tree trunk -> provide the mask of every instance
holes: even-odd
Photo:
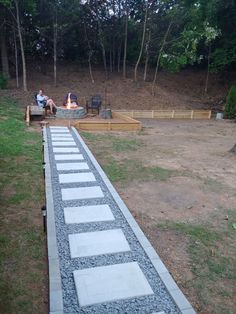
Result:
[[[113,63],[112,56],[112,52],[110,49],[110,71],[112,74],[113,70]]]
[[[27,77],[26,66],[25,57],[23,41],[21,30],[20,20],[19,13],[19,9],[18,0],[15,0],[16,15],[17,25],[19,39],[21,52],[22,61],[23,77],[23,90],[26,91],[27,91]]]
[[[171,21],[164,36],[164,37],[161,47],[159,51],[159,53],[158,57],[155,71],[154,78],[152,86],[152,94],[154,97],[155,93],[155,87],[157,78],[157,74],[159,69],[160,60],[162,53],[163,50],[166,42],[167,37],[169,33],[170,29],[172,25],[172,21]]]
[[[0,39],[1,51],[1,55],[2,71],[4,75],[6,78],[10,78],[9,67],[8,60],[8,56],[6,42],[6,33],[5,26],[4,24],[0,30]]]
[[[91,80],[94,85],[94,80],[92,70],[91,62],[92,54],[93,54],[92,52],[90,43],[88,38],[86,26],[85,21],[83,21],[84,26],[85,36],[88,46],[88,59],[89,71]]]
[[[137,70],[142,56],[144,43],[146,31],[147,18],[148,8],[148,0],[146,3],[145,16],[143,29],[142,40],[140,50],[139,56],[135,66],[134,75],[134,81],[137,82]]]
[[[123,64],[123,77],[125,80],[126,76],[126,65],[127,49],[127,43],[128,27],[128,17],[129,13],[128,4],[128,0],[126,0],[125,5],[126,12],[125,25],[125,30],[124,47]]]
[[[14,45],[15,55],[15,66],[16,82],[16,87],[19,88],[19,75],[18,60],[18,56],[17,43],[16,38],[15,29],[13,26]]]
[[[211,46],[209,43],[208,52],[208,60],[207,69],[206,80],[205,85],[205,89],[204,90],[206,95],[208,92],[208,86],[209,80],[210,64],[210,60],[211,50]]]
[[[147,76],[147,72],[149,57],[149,48],[151,36],[151,33],[149,29],[147,44],[146,42],[145,54],[146,56],[145,60],[145,64],[144,73],[143,80],[146,81]]]
[[[102,53],[104,68],[106,79],[108,78],[107,68],[106,59],[106,53],[105,48],[102,37],[102,32],[99,18],[98,13],[98,5],[97,0],[95,0],[96,12],[97,22],[98,28],[98,32],[100,44],[102,49]]]
[[[58,29],[57,20],[57,8],[56,8],[53,27],[53,53],[54,69],[54,85],[56,88],[57,84],[57,33]]]
[[[118,74],[120,72],[120,68],[121,56],[121,44],[118,48],[117,55],[117,68]]]

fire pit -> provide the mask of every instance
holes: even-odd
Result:
[[[57,107],[56,116],[57,118],[72,119],[78,119],[82,118],[86,116],[86,112],[84,108],[77,105],[77,103],[71,101],[70,96],[71,93],[69,93],[66,105],[61,107]]]
[[[68,108],[64,106],[60,107],[57,107],[56,117],[58,118],[71,119],[75,119],[84,118],[86,116],[86,112],[84,108],[82,107],[77,106],[76,108]]]

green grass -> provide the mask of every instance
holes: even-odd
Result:
[[[44,313],[46,308],[42,298],[46,298],[46,293],[44,293],[46,282],[45,235],[43,234],[40,213],[40,208],[44,201],[44,196],[42,172],[42,140],[40,134],[25,126],[23,113],[20,109],[19,104],[11,99],[1,98],[0,101],[0,216],[0,313]]]
[[[157,226],[163,230],[170,230],[174,231],[178,234],[183,234],[189,239],[188,252],[191,259],[191,263],[194,279],[186,283],[186,289],[193,287],[197,293],[199,300],[203,307],[207,306],[211,308],[213,313],[235,313],[234,309],[228,306],[228,298],[232,298],[236,292],[236,258],[235,239],[236,233],[232,227],[232,223],[236,218],[236,211],[232,209],[229,213],[230,221],[225,223],[226,227],[217,229],[209,224],[203,225],[194,225],[185,223],[163,222]]]
[[[156,180],[164,181],[168,179],[172,176],[176,174],[176,171],[171,170],[158,167],[152,167],[144,166],[142,162],[132,157],[132,152],[136,151],[140,148],[144,146],[144,144],[141,140],[135,139],[126,135],[127,137],[110,134],[97,134],[86,132],[81,132],[82,135],[91,147],[106,173],[111,181],[116,182],[125,182],[138,181],[140,182]],[[130,158],[125,158],[123,153],[130,154]]]
[[[139,147],[143,145],[142,141],[138,139],[131,139],[122,137],[122,138],[112,134],[97,134],[86,132],[81,132],[81,134],[85,139],[87,141],[91,143],[92,144],[97,146],[97,150],[99,147],[103,150],[105,150],[109,149],[113,152],[115,152],[136,151]]]
[[[136,160],[126,159],[121,160],[123,161],[117,161],[111,157],[110,159],[106,159],[106,161],[102,163],[103,168],[106,173],[111,181],[116,182],[129,182],[134,181],[138,182],[153,181],[164,181],[168,179],[175,174],[175,171],[170,170],[159,167],[151,167],[143,166],[142,163]]]

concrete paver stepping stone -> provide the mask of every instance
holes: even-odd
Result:
[[[69,235],[69,241],[71,256],[71,258],[86,257],[99,255],[104,254],[109,254],[121,252],[125,252],[130,251],[129,245],[121,229],[113,229],[111,230],[99,231],[82,233],[72,234]]]
[[[110,205],[103,205],[82,206],[78,207],[65,207],[64,210],[65,223],[67,224],[80,223],[86,223],[104,221],[111,221],[116,219],[114,217],[109,206]]]
[[[62,199],[63,201],[70,200],[77,200],[97,198],[103,198],[104,196],[104,195],[100,187],[98,186],[92,186],[94,187],[89,187],[71,188],[65,188],[61,189],[62,195]]]
[[[68,154],[64,155],[66,154],[62,155],[63,154],[57,155],[55,154],[54,156],[56,161],[62,161],[83,160],[84,158],[82,154]]]
[[[64,137],[69,138],[73,138],[73,136],[69,133],[62,134],[58,133],[60,134],[52,133],[51,134],[52,139],[54,137],[58,137],[59,138]]]
[[[59,182],[62,183],[72,183],[89,182],[95,182],[96,180],[95,176],[90,172],[87,172],[83,173],[75,173],[63,174],[59,174]]]
[[[64,147],[69,146],[76,146],[76,145],[75,141],[71,141],[67,142],[69,141],[64,142],[60,141],[53,141],[52,144],[52,146],[60,146]]]
[[[64,129],[68,130],[68,127],[56,126],[51,126],[48,128],[53,129]]]
[[[66,137],[62,136],[64,137],[52,137],[52,141],[60,141],[69,142],[74,141],[73,137]]]
[[[56,166],[58,171],[62,171],[79,170],[88,170],[89,168],[88,164],[84,162],[80,162],[78,163],[75,162],[71,163],[57,163]]]
[[[53,152],[56,153],[79,153],[79,149],[76,147],[53,147]]]
[[[153,291],[137,262],[133,262],[129,263],[119,264],[77,270],[73,272],[79,302],[80,306],[86,306],[99,303],[131,298],[154,294]]]
[[[67,129],[51,129],[50,132],[51,130],[51,134],[62,133],[67,133],[71,132]]]

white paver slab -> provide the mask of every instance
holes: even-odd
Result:
[[[74,141],[74,140],[72,136],[68,137],[63,137],[65,136],[61,137],[54,137],[53,135],[52,140],[53,141],[65,141],[63,142],[68,141],[66,142],[70,141]]]
[[[51,132],[51,137],[56,137],[60,138],[63,137],[73,138],[71,134],[69,133],[62,134],[58,133],[60,134],[52,133]]]
[[[96,180],[95,176],[90,172],[87,172],[83,173],[75,173],[63,174],[59,174],[59,182],[62,183],[70,183],[91,182],[95,182]]]
[[[88,164],[84,162],[80,162],[78,163],[75,162],[71,163],[57,163],[56,166],[58,171],[62,171],[79,170],[88,170],[89,168]]]
[[[65,224],[81,223],[97,222],[102,221],[110,221],[115,220],[115,219],[109,206],[110,205],[103,205],[82,206],[78,207],[65,207],[64,210]]]
[[[54,156],[56,161],[61,161],[76,160],[82,160],[84,159],[82,154],[73,154],[69,155],[69,154],[64,155],[60,154],[62,155],[57,155],[55,154]]]
[[[114,229],[110,230],[73,234],[69,234],[69,243],[71,255],[71,258],[94,256],[104,254],[110,254],[114,253],[130,251],[129,245],[121,229]]]
[[[73,272],[77,293],[80,306],[86,306],[99,303],[131,298],[154,294],[153,291],[136,261],[131,263],[128,263],[97,267],[80,270],[77,270]]]
[[[91,187],[87,187],[73,188],[69,188],[61,189],[62,195],[62,199],[63,201],[70,200],[89,199],[96,198],[103,198],[104,196],[104,195],[100,187],[98,186],[95,186]]]
[[[63,129],[66,130],[64,129],[68,130],[68,127],[52,126],[48,127],[51,129]]]
[[[65,141],[67,142],[57,141],[53,141],[52,144],[52,146],[60,146],[64,147],[71,146],[76,146],[76,145],[75,141],[69,141],[71,142]]]
[[[51,130],[51,134],[62,133],[67,133],[71,132],[67,129],[51,129],[50,132]]]
[[[53,152],[56,153],[79,153],[79,149],[76,147],[53,147]]]

